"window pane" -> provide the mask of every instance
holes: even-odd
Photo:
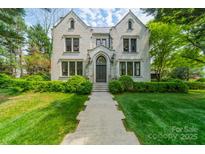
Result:
[[[82,62],[77,62],[77,75],[82,75],[83,73],[83,66]]]
[[[100,39],[96,39],[96,46],[100,46],[101,44],[101,40]]]
[[[71,51],[73,49],[71,47],[72,43],[72,39],[70,38],[66,38],[66,51]]]
[[[79,38],[74,38],[73,41],[73,51],[79,51]]]
[[[140,76],[140,62],[135,62],[134,64],[134,68],[135,72],[134,75],[136,76]]]
[[[70,62],[69,65],[69,70],[70,76],[75,75],[75,62]]]
[[[102,39],[102,45],[107,46],[106,39]]]
[[[102,56],[101,56],[97,58],[97,63],[96,61],[97,65],[106,65],[106,59]]]
[[[68,62],[62,62],[62,76],[68,76]]]
[[[127,62],[127,75],[132,76],[133,76],[133,62]]]
[[[136,39],[131,39],[131,52],[136,52]]]
[[[121,77],[122,75],[126,75],[126,63],[124,62],[120,62],[120,73]]]
[[[123,47],[125,52],[129,52],[129,39],[123,39]]]
[[[132,22],[130,20],[128,23],[128,29],[131,30],[132,28]]]
[[[73,29],[74,29],[74,20],[71,20],[70,24],[70,28]]]

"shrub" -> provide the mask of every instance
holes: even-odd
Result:
[[[133,79],[129,76],[124,75],[120,77],[119,80],[121,83],[123,90],[128,91],[132,91],[133,90],[133,86],[134,84]]]
[[[122,84],[119,80],[111,80],[109,83],[109,90],[112,94],[121,93],[123,91]]]
[[[201,90],[205,89],[205,83],[203,82],[185,82],[185,84],[190,88],[188,89],[195,90]]]
[[[200,78],[195,81],[199,82],[205,82],[205,78]]]
[[[14,94],[19,93],[23,92],[23,89],[19,87],[11,87],[9,88],[8,88],[11,94],[12,93],[16,93]]]
[[[185,83],[181,82],[135,82],[134,85],[134,91],[137,92],[178,92],[187,93],[188,91],[188,87]]]
[[[28,75],[30,76],[26,76],[22,78],[25,79],[27,81],[44,81],[44,78],[40,75]]]
[[[65,91],[67,92],[71,92],[81,94],[86,93],[84,94],[89,94],[91,92],[92,88],[92,83],[84,77],[83,76],[75,75],[77,76],[73,76],[70,78],[68,80],[65,84]],[[86,90],[84,93],[83,90]]]
[[[81,84],[77,90],[77,93],[80,94],[90,94],[92,90],[92,83],[88,80],[87,80]]]

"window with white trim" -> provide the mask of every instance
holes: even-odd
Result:
[[[136,61],[138,62],[134,61],[121,61],[119,64],[119,68],[120,76],[124,75],[128,75],[134,77],[139,77],[141,75],[141,71],[140,68],[141,70],[140,62]]]
[[[65,38],[65,44],[66,48],[65,49],[66,52],[79,52],[79,38],[73,38],[69,37],[71,38]]]
[[[83,75],[83,62],[81,61],[63,61],[61,62],[62,76],[68,76],[79,75]]]

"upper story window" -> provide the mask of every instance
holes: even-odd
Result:
[[[130,19],[128,22],[128,30],[132,30],[133,29],[132,25],[132,21]]]
[[[79,38],[66,38],[65,41],[65,48],[66,52],[79,52]]]
[[[137,52],[137,39],[135,38],[124,38],[123,41],[123,51],[126,52],[133,52],[133,53]]]
[[[75,27],[74,23],[74,19],[71,19],[70,22],[70,29],[74,29],[74,25]]]
[[[96,46],[98,46],[102,45],[107,47],[107,39],[103,39],[100,38],[96,39]]]

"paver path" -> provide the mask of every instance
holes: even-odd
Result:
[[[80,112],[80,113],[77,118],[81,121],[80,122],[75,132],[66,136],[63,141],[62,144],[97,144],[107,144],[105,145],[114,144],[139,144],[139,143],[136,137],[133,132],[127,132],[121,120],[125,118],[122,112],[117,109],[115,101],[112,98],[111,94],[107,92],[92,92],[90,99],[86,104],[87,106],[85,110],[85,111]]]

